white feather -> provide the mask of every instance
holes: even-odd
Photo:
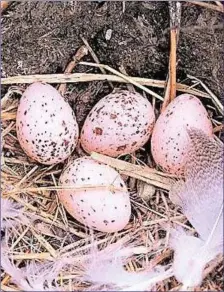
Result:
[[[8,228],[15,227],[21,224],[25,224],[27,225],[31,223],[36,217],[32,215],[31,217],[28,213],[25,213],[23,206],[17,203],[15,203],[8,199],[1,198],[1,230]]]
[[[74,281],[85,282],[89,282],[90,286],[87,290],[90,291],[107,291],[111,290],[128,291],[134,291],[137,287],[139,291],[145,291],[154,287],[156,283],[171,276],[172,274],[171,270],[167,271],[165,268],[155,269],[151,271],[133,272],[129,272],[125,270],[124,266],[127,262],[129,258],[135,254],[144,254],[148,252],[147,248],[143,246],[139,246],[133,241],[131,241],[129,236],[117,241],[116,243],[110,244],[105,248],[100,250],[98,246],[98,242],[92,239],[91,247],[85,250],[82,254],[71,251],[72,256],[66,255],[62,253],[59,255],[58,259],[53,262],[49,262],[44,264],[48,270],[49,275],[54,271],[64,270],[69,269],[70,273],[72,271]]]
[[[185,174],[185,181],[179,181],[173,187],[170,193],[170,199],[181,206],[183,212],[198,233],[199,237],[190,236],[181,229],[171,231],[171,235],[170,246],[175,250],[173,267],[176,278],[183,283],[184,287],[194,287],[201,284],[203,271],[207,263],[216,257],[218,254],[223,252],[223,158],[223,150],[221,146],[212,139],[205,135],[202,131],[196,129],[192,129],[188,131],[191,143],[186,163]]]
[[[85,263],[84,261],[82,268],[83,272],[79,279],[82,281],[87,281],[93,285],[89,288],[93,291],[101,290],[103,287],[103,291],[146,291],[154,287],[156,283],[165,279],[171,276],[172,274],[171,270],[167,271],[162,267],[155,269],[151,271],[133,272],[126,271],[124,267],[128,260],[133,254],[138,253],[146,252],[145,247],[139,246],[128,246],[124,247],[122,243],[119,247],[119,242],[114,244],[109,245],[105,250],[101,251],[95,249],[91,251],[92,255]]]
[[[39,265],[34,262],[36,261],[31,261],[31,263],[24,268],[19,268],[15,266],[12,262],[9,257],[9,253],[7,247],[5,247],[3,242],[1,249],[1,265],[3,269],[7,274],[11,276],[11,281],[17,285],[18,287],[24,291],[62,291],[62,289],[58,290],[60,289],[55,284],[53,287],[52,282],[54,278],[55,276],[54,274],[52,279],[49,277],[48,270],[43,270],[42,265]]]
[[[119,291],[152,291],[152,288],[155,292],[155,285],[160,282],[168,278],[173,276],[173,270],[171,269],[166,270],[162,267],[163,269],[157,269],[159,268],[158,266],[155,270],[150,272],[145,275],[145,280],[143,279],[138,279],[138,283],[133,284],[129,286],[126,286],[126,288]]]
[[[54,282],[54,286],[52,283],[56,278],[59,272],[60,271],[56,271],[49,273],[49,269],[44,266],[43,265],[38,263],[38,265],[35,261],[31,261],[23,270],[23,273],[28,282],[32,288],[33,290],[31,291],[62,291],[63,289],[59,288]]]
[[[16,284],[25,291],[29,291],[30,287],[27,282],[24,278],[24,276],[21,270],[16,267],[9,259],[8,255],[2,247],[1,252],[1,266],[6,273],[11,276],[14,283]]]
[[[130,272],[125,270],[124,266],[127,262],[129,258],[135,254],[147,253],[148,249],[143,246],[139,246],[128,238],[129,239],[122,239],[113,244],[109,244],[106,248],[99,250],[97,241],[92,241],[91,248],[87,249],[83,254],[75,253],[75,255],[71,256],[60,253],[58,259],[53,261],[46,261],[38,265],[35,261],[31,261],[25,268],[19,269],[10,261],[9,256],[8,249],[2,248],[3,252],[2,257],[2,266],[5,272],[9,274],[12,278],[12,281],[18,285],[24,291],[59,291],[59,288],[55,285],[54,281],[62,270],[69,268],[70,273],[72,273],[74,277],[73,281],[89,282],[91,286],[87,289],[94,291],[108,291],[112,290],[123,291],[148,291],[154,287],[159,282],[173,275],[171,270],[166,271],[166,267],[158,267],[149,271],[147,270],[139,272]]]
[[[64,269],[68,267],[72,268],[75,270],[85,271],[85,265],[90,262],[94,262],[99,259],[102,261],[110,260],[114,258],[115,254],[117,259],[121,259],[124,262],[131,256],[135,254],[144,254],[148,252],[147,248],[143,246],[136,246],[135,242],[130,242],[130,237],[128,236],[124,238],[117,241],[116,243],[110,244],[105,248],[100,251],[98,247],[98,242],[93,239],[92,236],[91,243],[91,247],[84,249],[81,253],[74,250],[72,250],[68,253],[63,253],[63,249],[59,254],[57,258],[50,262],[45,263],[49,270],[50,271],[58,271]]]
[[[121,260],[117,260],[104,262],[100,262],[100,260],[94,263],[90,263],[86,268],[85,274],[83,276],[83,280],[92,283],[95,288],[90,290],[99,290],[103,286],[106,291],[112,290],[113,291],[149,291],[159,282],[163,280],[172,276],[172,271],[170,270],[166,271],[165,268],[160,267],[160,269],[154,269],[150,271],[132,272],[126,271]]]

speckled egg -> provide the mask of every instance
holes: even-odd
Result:
[[[64,161],[72,152],[77,144],[79,132],[78,127],[74,113],[68,103],[63,98],[55,88],[47,84],[37,82],[29,86],[25,91],[20,100],[17,113],[16,124],[17,136],[20,144],[25,153],[31,158],[43,164],[50,165]]]
[[[212,136],[213,131],[211,121],[205,108],[201,102],[197,97],[187,94],[182,94],[174,99],[161,114],[156,122],[152,135],[151,144],[151,149],[154,160],[163,170],[169,173],[178,175],[183,174],[184,165],[189,142],[189,138],[186,129],[193,127],[201,130],[209,136]]]
[[[81,132],[81,144],[83,148],[87,153],[96,152],[114,157],[119,155],[132,153],[144,145],[148,140],[152,132],[155,120],[154,112],[151,104],[148,100],[138,93],[132,93],[125,90],[114,92],[106,96],[95,105],[87,117]]]
[[[123,229],[129,221],[131,213],[131,207],[129,195],[127,188],[119,173],[109,166],[99,163],[89,157],[83,157],[72,161],[68,164],[62,173],[59,182],[59,186],[73,186],[78,189],[62,190],[58,191],[59,199],[70,215],[80,222],[91,228],[104,232],[115,232]],[[112,189],[108,187],[112,185]]]

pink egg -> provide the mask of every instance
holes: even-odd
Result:
[[[123,229],[129,221],[131,213],[131,207],[129,195],[127,188],[119,173],[109,166],[99,163],[89,157],[84,157],[71,161],[60,176],[59,185],[64,186],[82,187],[82,189],[64,190],[58,191],[59,199],[70,215],[80,222],[91,228],[104,232],[115,232]],[[108,186],[107,188],[100,186]]]
[[[87,153],[96,152],[115,157],[119,155],[131,153],[137,150],[147,142],[152,132],[155,120],[155,117],[153,109],[149,101],[138,93],[132,93],[128,91],[121,90],[121,91],[112,93],[106,96],[95,105],[87,117],[81,132],[81,144],[83,148]]]
[[[46,84],[37,82],[29,86],[25,91],[21,99],[18,107],[16,123],[17,136],[20,144],[26,154],[33,159],[41,163],[48,165],[64,161],[69,156],[70,156],[78,141],[79,130],[74,113],[69,105],[53,86]]]
[[[189,143],[189,138],[186,129],[193,127],[201,130],[211,138],[213,133],[212,124],[207,112],[200,100],[196,97],[188,94],[182,94],[174,99],[161,114],[156,122],[152,135],[151,144],[151,149],[154,160],[163,170],[172,174],[183,174],[184,167],[187,150]]]

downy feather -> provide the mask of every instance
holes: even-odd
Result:
[[[15,203],[8,199],[1,198],[1,230],[8,228],[15,227],[21,224],[25,224],[27,225],[31,223],[35,218],[35,216],[29,216],[28,213],[25,213],[24,210],[23,206],[17,203]]]
[[[51,274],[51,277],[50,277],[47,269],[44,270],[42,264],[37,264],[34,260],[29,263],[25,268],[20,268],[16,267],[14,263],[10,259],[9,249],[6,242],[2,242],[1,251],[1,266],[6,273],[11,276],[11,281],[24,291],[62,291],[62,288],[59,289],[56,284],[52,286],[52,282],[56,276],[55,274]]]
[[[172,231],[171,235],[170,246],[175,250],[173,268],[176,279],[183,283],[184,287],[194,287],[201,284],[203,271],[207,263],[216,257],[218,254],[223,252],[223,149],[221,145],[217,143],[214,139],[210,138],[200,130],[192,128],[188,132],[190,140],[190,146],[186,162],[185,171],[185,181],[178,181],[172,188],[170,192],[170,197],[172,201],[180,206],[183,212],[198,233],[198,237],[188,235],[184,230],[180,228]]]
[[[124,267],[132,255],[146,253],[148,252],[148,248],[139,245],[134,241],[132,241],[128,235],[127,237],[119,240],[115,243],[109,244],[106,248],[100,249],[97,241],[92,238],[92,242],[91,247],[87,249],[82,253],[78,253],[71,251],[72,256],[68,254],[67,255],[62,253],[59,255],[58,259],[53,262],[49,262],[45,264],[48,269],[48,273],[51,274],[54,270],[60,271],[68,269],[73,275],[73,282],[87,282],[91,285],[86,289],[89,291],[109,291],[113,290],[120,291],[134,291],[138,288],[138,291],[146,291],[152,287],[154,287],[156,283],[171,276],[172,276],[172,271],[162,267],[148,271],[148,270],[140,272],[127,272]]]
[[[173,274],[171,269],[166,271],[165,268],[161,267],[150,271],[132,272],[126,271],[121,260],[113,260],[115,261],[100,262],[96,263],[92,263],[89,267],[87,266],[85,273],[82,280],[92,283],[94,288],[90,289],[96,291],[102,289],[102,286],[104,291],[150,291],[154,288],[157,283],[166,279],[172,276]]]
[[[100,251],[95,248],[95,249],[90,250],[91,257],[85,262],[83,262],[83,272],[79,279],[82,281],[88,281],[92,286],[87,290],[98,291],[96,290],[109,291],[150,291],[158,282],[163,280],[173,275],[171,270],[166,271],[166,269],[162,267],[148,271],[148,270],[143,271],[139,272],[132,272],[126,271],[124,266],[132,255],[146,252],[146,248],[142,246],[138,246],[133,243],[128,242],[130,246],[126,245],[126,246],[118,241],[117,243],[109,245],[106,249]]]
[[[76,271],[79,270],[80,272],[79,274],[85,271],[86,265],[90,262],[94,262],[100,259],[104,261],[113,259],[115,254],[117,259],[121,259],[124,264],[126,263],[127,259],[131,256],[135,254],[140,254],[147,253],[148,249],[143,246],[137,246],[136,243],[130,241],[130,237],[128,236],[119,240],[115,243],[109,244],[107,247],[100,250],[98,247],[98,242],[92,238],[90,243],[92,243],[90,247],[85,249],[81,252],[77,252],[72,250],[68,253],[63,253],[63,249],[59,254],[57,258],[52,261],[46,262],[45,264],[49,271],[49,273],[60,270],[70,268]]]
[[[152,270],[147,270],[139,272],[132,272],[126,271],[124,266],[127,262],[129,258],[135,254],[147,253],[148,249],[135,243],[130,241],[130,237],[109,245],[101,251],[98,247],[98,242],[92,239],[92,243],[91,248],[86,249],[82,254],[78,253],[70,257],[59,253],[57,260],[47,261],[38,264],[33,260],[25,268],[19,269],[11,262],[9,255],[9,249],[2,247],[2,269],[12,277],[11,281],[18,285],[23,291],[63,291],[55,285],[54,281],[62,270],[70,269],[68,270],[74,274],[73,282],[89,282],[90,286],[87,290],[98,291],[109,291],[113,290],[122,291],[150,291],[159,282],[172,276],[172,270],[165,267],[157,267]]]

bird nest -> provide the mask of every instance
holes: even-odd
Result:
[[[113,167],[123,175],[130,193],[132,208],[132,213],[129,223],[122,231],[110,234],[92,230],[78,222],[68,214],[58,199],[57,192],[58,180],[66,162],[49,166],[43,165],[31,160],[22,150],[18,141],[16,133],[16,113],[19,100],[27,85],[36,81],[42,81],[57,85],[69,83],[69,86],[62,88],[69,99],[74,83],[92,84],[79,95],[87,96],[92,92],[97,92],[100,83],[108,92],[108,87],[116,83],[118,87],[132,89],[132,86],[144,95],[151,94],[153,107],[158,115],[163,102],[163,97],[157,89],[166,89],[167,81],[128,76],[110,67],[97,63],[97,58],[88,43],[84,40],[86,48],[93,57],[96,63],[81,62],[83,66],[96,66],[99,72],[91,74],[87,73],[36,75],[19,76],[3,78],[2,83],[9,86],[1,101],[2,110],[1,115],[2,126],[1,139],[1,182],[2,198],[10,200],[10,205],[1,204],[8,212],[4,222],[6,227],[2,232],[2,247],[13,264],[13,268],[32,273],[42,263],[44,268],[40,272],[39,279],[45,279],[48,265],[53,262],[59,263],[63,259],[70,259],[75,264],[68,268],[61,268],[55,277],[51,288],[57,287],[66,291],[78,291],[87,290],[90,286],[88,282],[80,281],[80,276],[85,273],[85,259],[97,252],[106,250],[114,243],[120,246],[126,245],[136,249],[131,255],[125,265],[126,270],[139,272],[148,269],[152,269],[159,265],[168,267],[172,265],[173,253],[169,246],[170,230],[173,226],[182,226],[194,235],[195,231],[179,208],[171,202],[168,194],[172,183],[177,177],[163,173],[153,161],[151,156],[145,148],[138,150],[135,154],[122,156],[116,159],[95,153],[93,158]],[[185,83],[176,83],[176,89],[178,93],[189,93],[201,98],[209,113],[213,113],[212,119],[216,140],[220,138],[222,128],[220,110],[221,104],[219,100],[202,81],[190,75]],[[207,266],[204,272],[204,279],[202,285],[196,291],[223,291],[223,286],[222,276],[223,272],[223,265],[222,258],[218,257]],[[3,270],[1,276],[1,287],[3,291],[18,291],[22,289],[18,281],[14,281],[7,272]],[[178,291],[182,285],[172,276],[157,283],[155,289],[159,291]],[[85,155],[79,144],[73,153],[73,157],[81,157]],[[9,219],[16,214],[16,224]],[[73,60],[70,69],[77,65]]]
[[[140,271],[150,264],[150,268],[160,265],[172,263],[172,251],[169,247],[169,230],[173,224],[181,226],[193,232],[195,231],[189,224],[179,208],[170,201],[168,194],[171,184],[175,177],[158,171],[143,148],[134,155],[127,155],[118,159],[111,158],[94,153],[94,158],[115,168],[125,175],[125,179],[131,195],[132,213],[129,224],[121,231],[114,234],[107,234],[95,231],[91,231],[68,215],[58,199],[57,194],[58,179],[63,168],[63,164],[48,166],[39,164],[29,158],[20,147],[16,134],[15,119],[19,99],[24,89],[20,86],[11,86],[6,94],[2,99],[2,157],[1,161],[2,171],[2,198],[8,198],[17,203],[22,210],[16,218],[22,224],[10,227],[10,222],[4,234],[4,242],[9,250],[10,259],[14,260],[16,265],[23,266],[29,265],[33,262],[37,263],[48,262],[63,255],[76,259],[87,255],[91,247],[97,243],[99,249],[102,250],[121,239],[131,241],[136,246],[144,246],[148,252],[132,255],[126,265],[127,271]],[[201,288],[203,292],[212,289],[219,290],[222,284],[221,275],[223,265],[217,260],[205,269],[205,279]],[[78,282],[77,277],[82,270],[66,270],[60,272],[57,279],[59,286],[67,290],[80,290],[88,288],[88,283]],[[170,278],[156,285],[159,291],[176,291],[181,286],[174,278]],[[18,287],[12,284],[8,275],[3,272],[2,277],[2,289],[17,291]],[[78,145],[73,155],[79,157],[86,155]],[[207,96],[209,92],[194,89],[202,95]],[[30,82],[37,80],[38,76],[30,76]],[[149,162],[154,170],[144,167]],[[214,120],[214,124],[217,128],[218,121]],[[24,77],[19,77],[22,84]],[[111,75],[112,80],[117,75]]]

